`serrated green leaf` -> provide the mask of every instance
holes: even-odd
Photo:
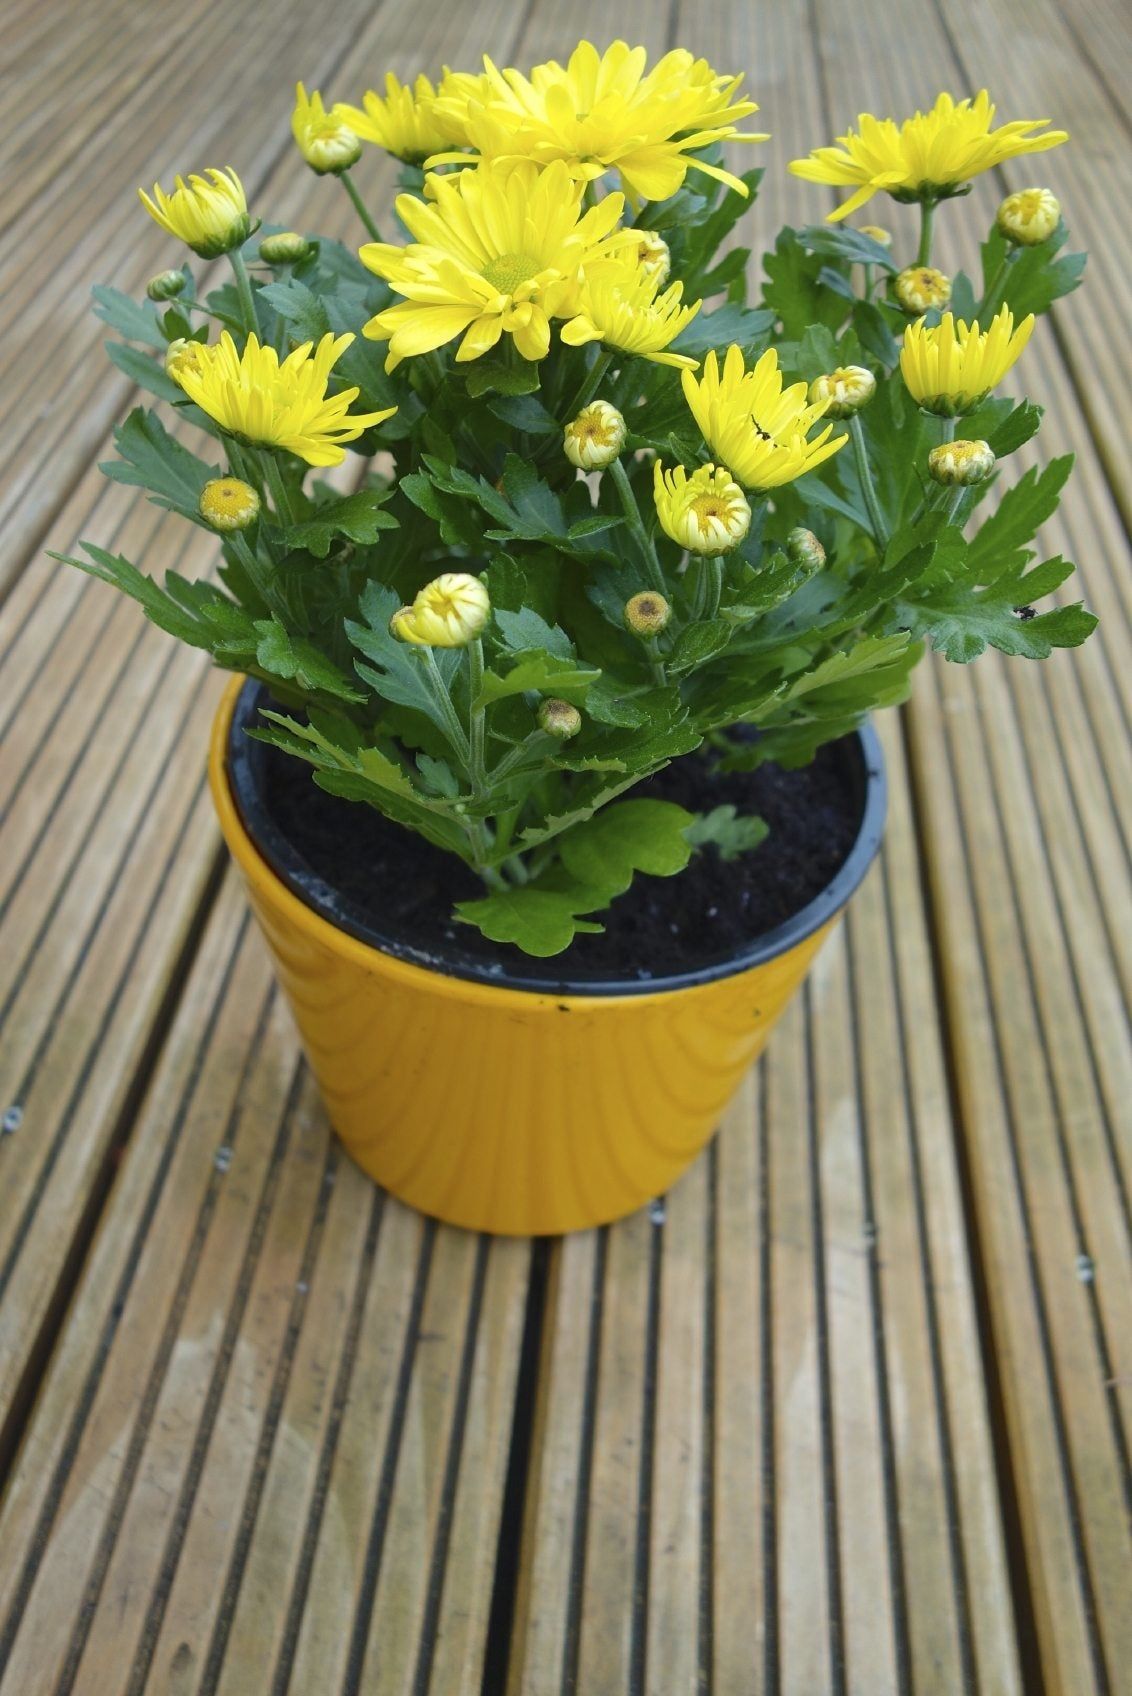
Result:
[[[283,539],[288,548],[307,551],[320,559],[326,558],[337,536],[343,536],[362,545],[374,542],[380,531],[398,528],[396,517],[382,509],[394,491],[364,488],[352,494],[322,503],[313,517],[286,530]]]
[[[578,934],[598,934],[604,929],[602,925],[580,918],[580,914],[599,904],[585,891],[551,891],[531,885],[493,893],[478,900],[458,902],[454,910],[458,919],[475,927],[489,940],[514,944],[527,954],[537,958],[547,958],[563,952]]]
[[[982,525],[970,544],[968,562],[972,582],[984,581],[984,574],[997,574],[1005,561],[1013,557],[1024,544],[1034,538],[1038,529],[1055,511],[1063,488],[1072,469],[1074,455],[1065,455],[1053,460],[1042,470],[1032,466],[1018,482],[1004,494],[997,509]]]
[[[276,619],[256,621],[255,627],[259,638],[256,653],[257,663],[264,672],[288,682],[294,681],[303,691],[328,694],[350,702],[364,702],[365,696],[311,641],[288,630]]]
[[[585,666],[570,658],[565,659],[541,651],[516,655],[514,664],[502,675],[491,667],[485,672],[482,687],[475,706],[484,707],[511,696],[532,691],[571,700],[583,700],[590,685],[601,675],[599,671]]]
[[[731,861],[759,846],[769,833],[769,827],[765,820],[754,814],[739,815],[735,804],[726,803],[718,806],[705,814],[697,815],[685,831],[686,840],[695,848],[701,848],[709,844],[714,845],[723,861]]]
[[[207,464],[169,434],[154,412],[137,407],[113,434],[120,459],[102,463],[99,469],[113,481],[146,489],[157,504],[178,512],[195,523],[202,524],[199,511],[200,494],[206,482],[221,475],[220,466]]]
[[[116,288],[97,284],[90,290],[95,303],[95,315],[130,341],[140,341],[153,348],[164,351],[168,340],[162,329],[156,308],[148,301],[140,303]]]
[[[636,872],[668,877],[686,867],[692,850],[685,834],[694,817],[674,802],[641,799],[616,802],[560,837],[558,847],[560,860],[568,873],[580,883],[606,893],[609,900],[629,887]]]

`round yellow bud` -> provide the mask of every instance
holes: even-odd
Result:
[[[179,270],[167,270],[152,277],[147,284],[146,291],[148,298],[155,302],[163,302],[176,298],[184,291],[187,281],[185,274]]]
[[[949,278],[937,269],[927,266],[914,266],[901,271],[895,278],[893,286],[898,302],[905,311],[911,314],[922,315],[933,309],[944,310],[951,297],[952,286]]]
[[[1057,227],[1061,212],[1060,203],[1050,190],[1043,188],[1031,188],[1012,193],[1001,202],[996,215],[996,224],[1002,235],[1011,243],[1022,246],[1036,246],[1049,239]]]
[[[825,405],[825,416],[830,419],[843,419],[852,415],[869,403],[876,391],[876,380],[870,370],[860,366],[853,365],[836,369],[815,379],[809,389],[809,400],[813,405]]]
[[[668,625],[671,615],[671,608],[667,599],[658,592],[649,590],[639,592],[631,597],[624,607],[624,619],[626,627],[631,634],[646,640],[658,636]]]
[[[570,463],[584,471],[604,469],[617,459],[624,445],[626,430],[625,420],[621,413],[609,403],[598,399],[588,405],[566,426],[563,442],[564,452]]]
[[[286,231],[263,238],[259,248],[259,257],[266,264],[273,266],[296,265],[309,257],[314,250],[314,245],[298,232]]]
[[[410,607],[402,609],[391,618],[390,629],[397,638],[416,645],[450,648],[466,646],[481,634],[490,614],[490,603],[487,590],[479,578],[465,573],[445,573],[420,589]]]
[[[871,225],[859,226],[860,233],[886,249],[891,247],[892,241],[892,235],[890,231],[880,226]]]
[[[655,280],[658,289],[664,285],[670,275],[671,267],[671,254],[667,243],[658,233],[646,230],[633,231],[638,240],[637,255],[639,266],[646,274]]]
[[[540,703],[537,714],[537,722],[543,732],[560,740],[567,740],[576,735],[581,728],[582,720],[581,715],[577,708],[567,701],[557,698],[545,698]]]
[[[788,535],[786,541],[787,555],[793,563],[806,566],[814,570],[820,569],[826,562],[826,552],[818,537],[809,529],[802,527],[796,527]]]
[[[689,477],[682,466],[666,473],[658,460],[654,468],[654,498],[658,519],[665,533],[681,547],[697,554],[713,556],[733,550],[745,539],[751,523],[751,509],[743,491],[726,468],[709,465],[700,468]]]
[[[184,338],[176,338],[168,344],[164,363],[167,376],[181,387],[184,371],[200,369],[203,349],[203,344]]]
[[[225,533],[243,530],[255,522],[259,515],[261,507],[260,497],[252,486],[234,476],[210,480],[204,485],[199,500],[200,515],[211,528]]]
[[[997,458],[985,440],[954,440],[940,444],[931,450],[928,457],[928,472],[936,482],[949,487],[974,485],[984,482],[994,470]]]

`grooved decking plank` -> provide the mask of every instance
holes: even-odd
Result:
[[[1049,405],[1039,442],[1019,455],[1007,474],[1077,449],[1079,466],[1058,517],[1043,531],[1044,552],[1067,551],[1080,560],[1082,592],[1103,618],[1101,629],[1085,648],[1035,667],[987,655],[972,669],[933,663],[920,669],[908,722],[961,1115],[1008,1435],[1032,1610],[1025,1651],[1040,1660],[1050,1690],[1105,1693],[1117,1690],[1132,1648],[1126,1577],[1132,1569],[1130,1185],[1132,1159],[1126,1106],[1132,1075],[1126,1008],[1129,979],[1129,911],[1128,572],[1120,515],[1077,397],[1082,349],[1109,303],[1128,296],[1125,276],[1100,282],[1092,268],[1084,289],[1056,308],[1056,325],[1042,324],[1008,385]],[[944,66],[992,84],[1004,109],[1030,114],[1036,102],[1084,143],[1011,168],[1011,182],[1050,181],[1064,199],[1076,239],[1093,247],[1112,240],[1113,204],[1085,191],[1084,176],[1105,171],[1095,150],[1104,101],[1062,39],[1057,84],[1038,75],[1061,31],[1048,18],[1027,34],[1014,6],[991,7],[980,22],[927,11],[921,20],[925,52],[919,64],[878,53],[889,21],[879,0],[847,17],[823,5],[821,38],[827,64],[853,76],[856,107],[909,109],[933,96]],[[940,256],[945,269],[973,261],[976,230],[990,220],[1002,186],[988,177],[959,208],[940,210]],[[1111,364],[1093,392],[1120,382]]]
[[[0,777],[7,808],[0,825],[0,1104],[22,1109],[20,1129],[0,1145],[0,1431],[19,1400],[69,1270],[69,1252],[107,1175],[139,1067],[145,1064],[221,851],[204,786],[204,748],[220,682],[203,659],[148,625],[132,602],[72,569],[37,557],[0,611]],[[109,485],[92,466],[56,520],[46,545],[73,554],[80,536],[121,551],[158,577],[172,566],[190,577],[207,574],[217,552],[213,540],[120,485]],[[437,63],[469,59],[483,18],[506,42],[504,11],[422,25],[407,0],[375,13],[355,52],[383,50],[402,75],[417,67],[419,53]],[[270,216],[355,240],[356,215],[336,182],[315,178],[289,149],[262,195]],[[375,204],[389,195],[396,168],[374,151],[361,180]],[[287,135],[288,90],[275,117],[276,131]],[[102,441],[96,457],[109,457],[112,444]]]
[[[900,735],[893,719],[884,732],[893,785],[892,817],[884,853],[725,1121],[714,1149],[677,1185],[660,1210],[555,1247],[512,1690],[532,1696],[751,1691],[1022,1692],[954,1140]]]
[[[0,1692],[55,1688],[92,1693],[252,1688],[304,1688],[335,1688],[352,1668],[365,1689],[478,1689],[531,1248],[437,1228],[379,1193],[334,1145],[235,875],[228,873],[37,1404],[0,1518]]]

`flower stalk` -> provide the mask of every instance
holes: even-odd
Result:
[[[871,531],[879,549],[883,550],[888,543],[889,533],[879,502],[871,470],[868,461],[867,450],[860,416],[852,415],[848,422],[849,431],[859,483],[869,517]]]

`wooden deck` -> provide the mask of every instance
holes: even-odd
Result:
[[[1127,194],[1129,33],[1117,0],[953,0],[907,13],[887,0],[689,0],[421,6],[420,0],[157,0],[140,10],[120,0],[7,0],[3,70],[0,452],[0,783],[11,798],[0,836],[0,1440],[0,1696],[338,1696],[849,1696],[1117,1696],[1132,1690],[1132,1189],[1130,628],[1132,222]],[[615,29],[658,50],[674,38],[750,75],[773,136],[756,236],[824,210],[784,164],[855,116],[989,85],[1007,116],[1051,116],[1074,140],[1041,166],[1091,257],[1087,287],[1040,330],[1025,358],[1026,391],[1049,408],[1040,453],[1080,456],[1069,499],[1045,540],[1075,555],[1102,628],[1086,647],[1048,662],[923,667],[910,708],[884,722],[893,804],[885,852],[706,1157],[655,1208],[611,1229],[534,1247],[438,1229],[380,1195],[334,1147],[216,832],[203,786],[203,743],[219,681],[102,587],[45,559],[85,535],[164,568],[201,568],[211,546],[94,469],[129,390],[103,359],[85,301],[92,279],[136,290],[170,256],[132,192],[175,168],[233,162],[273,218],[348,235],[349,203],[297,164],[286,128],[294,79],[355,97],[368,79],[492,55],[528,63]],[[1001,191],[1033,179],[1025,160],[940,222],[969,257]],[[390,178],[367,161],[375,198]]]

